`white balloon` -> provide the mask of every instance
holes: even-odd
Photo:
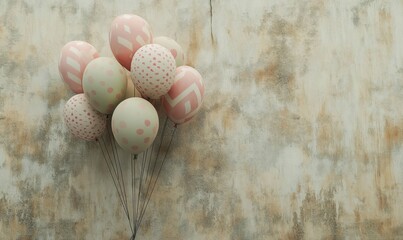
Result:
[[[153,99],[157,99],[168,92],[174,82],[176,65],[175,60],[171,53],[164,47],[158,44],[149,44],[140,48],[134,55],[131,66],[131,75],[133,83],[143,96]]]
[[[91,105],[97,110],[102,113],[108,114],[112,113],[115,108],[125,97],[127,84],[127,77],[124,69],[115,59],[106,57],[100,57],[93,60],[86,67],[83,77],[83,89]]]
[[[133,97],[134,98],[129,98],[121,102],[116,108],[112,116],[112,132],[118,144],[124,149],[132,153],[137,154],[142,152],[148,148],[152,144],[157,134],[159,126],[159,121],[157,112],[152,104],[143,98]]]

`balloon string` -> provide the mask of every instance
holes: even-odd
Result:
[[[121,190],[118,186],[117,178],[117,174],[114,168],[113,162],[111,158],[110,154],[108,150],[107,145],[104,139],[105,138],[101,138],[104,148],[105,154],[105,159],[108,167],[111,171],[110,172],[111,176],[115,182],[115,186],[119,194],[119,197],[121,197],[121,193],[120,190]],[[109,158],[109,162],[108,160]],[[102,151],[102,148],[101,149]]]
[[[137,229],[137,222],[140,216],[140,213],[142,213],[147,199],[148,192],[148,186],[150,185],[151,179],[150,171],[153,157],[154,149],[155,146],[157,141],[153,141],[151,148],[151,152],[149,147],[143,154],[143,159],[141,163],[140,170],[141,170],[139,182],[138,194],[136,210],[136,216],[132,219],[136,218],[136,223],[134,223],[133,222],[135,231],[137,232],[138,228]],[[147,186],[146,188],[144,187]]]
[[[118,193],[119,199],[128,220],[132,234],[130,238],[131,240],[135,239],[139,229],[157,182],[166,159],[171,147],[175,132],[176,132],[177,124],[175,124],[167,149],[163,157],[161,164],[158,164],[159,168],[156,166],[161,153],[162,146],[164,142],[166,127],[167,129],[168,118],[166,117],[161,133],[158,149],[155,159],[153,163],[154,148],[156,145],[157,141],[153,141],[151,148],[148,148],[143,154],[141,162],[138,159],[138,155],[132,155],[131,164],[131,172],[132,212],[132,217],[129,213],[129,208],[124,177],[123,175],[122,166],[118,151],[117,144],[114,140],[112,133],[112,129],[108,127],[107,132],[110,142],[112,153],[109,152],[105,138],[101,138],[104,147],[103,149],[101,143],[97,138],[97,141],[100,147],[110,175],[113,181],[115,187]],[[136,176],[137,171],[140,171],[137,185]],[[139,164],[140,169],[136,171],[136,163]],[[157,174],[155,178],[153,176],[157,170]],[[138,186],[138,193],[136,189],[136,185]],[[135,196],[137,194],[137,200]]]
[[[150,174],[149,182],[148,183],[146,187],[146,198],[147,198],[151,184],[152,178],[152,174],[153,176],[155,171],[157,160],[158,162],[159,155],[161,151],[161,149],[163,142],[168,121],[168,118],[166,118],[164,123],[163,128],[161,132],[161,135],[158,150],[156,157],[154,161],[152,171]],[[143,204],[140,209],[141,209],[141,213],[143,211],[146,201],[144,201]],[[137,223],[138,225],[138,220]]]
[[[105,138],[105,134],[102,139],[103,142],[105,146],[106,151],[110,160],[111,160],[111,156],[108,150]],[[116,169],[114,165],[112,165],[114,173],[117,175],[115,176],[118,176],[117,167]],[[106,138],[110,140],[110,138],[109,131],[106,131],[108,136]],[[110,115],[107,115],[107,119],[109,120],[110,119]],[[114,152],[112,150],[112,152],[114,156]],[[113,161],[110,162],[113,163]],[[115,159],[115,156],[114,157]]]
[[[132,159],[131,160],[131,164],[132,182],[132,220],[133,220],[132,222],[134,230],[133,234],[132,239],[136,239],[135,238],[137,231],[136,225],[135,222],[135,218],[137,221],[137,212],[135,216],[135,181],[136,171],[135,164],[136,166],[137,155],[133,155]]]
[[[112,160],[111,154],[109,153],[106,142],[104,138],[102,138],[102,139],[105,149],[106,152],[110,161],[111,166],[114,174],[116,174],[113,176],[118,176],[118,174],[117,169],[116,169],[114,164],[113,164],[114,162]],[[119,189],[120,191],[120,188]]]
[[[123,207],[128,216],[127,215],[130,226],[132,221],[131,221],[127,203],[127,196],[125,188],[124,179],[121,166],[117,148],[110,128],[108,126],[107,129],[107,133],[111,147],[112,153],[113,158],[112,165],[115,171],[117,182],[118,187],[119,187],[123,202]]]
[[[154,148],[156,141],[153,141],[153,142],[151,150],[150,159],[148,169],[149,170],[150,168],[152,156],[154,152]],[[164,132],[167,124],[167,119],[169,118],[166,118],[164,124],[163,130],[161,134],[161,140],[160,145],[161,147]],[[153,175],[147,174],[146,183],[148,178],[149,177],[150,177]],[[158,110],[159,111],[161,107],[161,105],[159,105]],[[158,154],[156,158],[157,160],[158,158]],[[154,162],[154,167],[155,165],[155,160]],[[152,179],[148,180],[151,181],[151,180]],[[159,154],[159,149],[158,152]],[[149,174],[149,171],[148,172]],[[147,188],[148,190],[148,187]]]
[[[147,192],[149,192],[144,189],[148,184],[147,185],[147,180],[149,177],[149,175],[152,158],[152,148],[154,147],[151,147],[151,152],[149,148],[146,150],[144,156],[143,154],[144,162],[143,160],[142,170],[143,174],[140,180],[142,183],[143,184],[139,186],[140,198],[138,201],[139,205],[139,212],[141,213],[146,201],[147,197]],[[138,219],[136,217],[136,223],[133,224],[136,226],[137,222]],[[154,141],[152,146],[154,146],[155,141]]]
[[[108,169],[112,178],[116,189],[118,193],[119,198],[126,216],[129,221],[129,225],[131,229],[132,233],[133,231],[133,230],[130,224],[131,220],[130,221],[130,216],[128,210],[127,205],[125,206],[122,190],[119,186],[118,176],[115,171],[115,175],[112,173],[114,173],[112,169],[113,167],[113,162],[110,154],[107,147],[106,141],[102,138],[102,141],[106,152],[108,156],[108,158],[104,157],[107,162]],[[109,161],[108,163],[108,159],[109,157]]]
[[[140,167],[140,173],[139,184],[137,200],[137,204],[136,208],[137,216],[139,216],[138,214],[140,211],[139,207],[140,207],[141,196],[142,182],[144,171],[144,167],[146,159],[147,149],[143,154],[142,161]],[[137,218],[136,221],[137,223]]]
[[[172,133],[171,138],[168,145],[167,149],[164,156],[160,167],[155,180],[153,183],[151,191],[148,197],[147,202],[144,208],[142,213],[141,214],[139,222],[138,220],[138,224],[137,228],[139,228],[144,215],[150,200],[152,194],[155,188],[156,184],[161,172],[163,166],[166,160],[167,155],[170,149],[174,135],[176,131],[177,128],[176,125]]]
[[[151,148],[151,151],[149,155],[150,155],[149,157],[148,164],[147,168],[146,175],[145,183],[147,184],[147,182],[150,176],[150,173],[149,172],[152,160],[152,156],[154,151],[155,142],[157,141],[153,141]]]
[[[153,174],[149,174],[151,173],[149,171],[151,164],[152,160],[152,156],[154,152],[154,148],[155,144],[157,141],[153,141],[153,143],[151,149],[150,159],[148,167],[146,182],[149,181],[148,185],[147,186],[147,193],[148,191],[148,187],[151,180],[147,180],[152,177]],[[161,140],[160,145],[161,147],[163,135],[167,124],[167,119],[169,118],[166,118],[164,124],[163,130],[161,134]],[[160,104],[159,103],[157,112],[160,112],[161,108],[162,105]],[[154,161],[154,166],[153,168],[154,170],[156,161]],[[158,155],[157,154],[156,160],[158,159]],[[153,172],[152,173],[155,171],[153,170]]]
[[[145,155],[144,157],[145,159],[143,167],[142,165],[143,171],[143,175],[141,179],[142,181],[142,187],[139,188],[139,191],[141,191],[141,198],[142,204],[140,201],[140,206],[139,210],[141,214],[142,208],[143,207],[146,200],[146,197],[144,189],[146,186],[146,180],[145,182],[148,173],[147,170],[148,163],[150,159],[149,157],[150,153],[150,148],[147,148],[146,152],[145,150]]]
[[[116,180],[113,174],[113,172],[110,165],[110,162],[108,162],[107,154],[108,156],[111,161],[109,153],[107,150],[106,144],[103,138],[101,138],[104,148],[102,146],[101,142],[97,139],[99,146],[103,155],[103,157],[105,161],[110,175],[112,179],[116,190],[117,190],[120,201],[127,217],[130,223],[130,218],[127,209],[125,209],[122,197],[121,198],[121,193],[120,193],[117,185]],[[132,227],[129,223],[132,233],[134,232]]]
[[[121,177],[123,188],[121,189],[125,190],[124,180],[123,176],[122,169],[120,162],[120,160],[117,147],[113,136],[112,131],[109,127],[108,130],[108,131],[110,138],[110,140],[111,144],[115,159],[116,159],[118,168]],[[125,193],[125,195],[124,194],[126,200],[127,198]]]
[[[115,158],[115,162],[116,168],[117,168],[119,173],[118,176],[120,176],[121,184],[120,186],[122,191],[125,205],[127,212],[129,212],[128,209],[128,204],[126,190],[124,178],[122,170],[121,163],[119,156],[118,151],[115,140],[114,139],[111,128],[108,128],[108,135],[109,135],[112,148],[113,154]],[[131,223],[130,216],[129,214],[129,224]],[[116,157],[115,155],[116,152]]]

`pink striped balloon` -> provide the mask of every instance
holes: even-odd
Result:
[[[72,91],[76,93],[83,93],[82,83],[82,79],[84,71],[88,63],[94,59],[99,57],[97,50],[90,44],[86,42],[82,41],[71,41],[64,46],[61,51],[59,62],[59,71],[60,75],[64,82],[66,82]]]
[[[183,123],[191,119],[199,110],[202,104],[204,96],[204,86],[202,78],[199,72],[195,69],[189,66],[181,66],[176,69],[175,81],[168,93],[162,97],[162,103],[166,112],[168,117],[174,122],[178,124]]]
[[[148,23],[142,18],[136,15],[125,14],[115,18],[112,23],[111,26],[109,38],[110,42],[110,46],[113,53],[118,62],[128,70],[130,70],[132,59],[136,51],[141,47],[152,42],[152,34]]]

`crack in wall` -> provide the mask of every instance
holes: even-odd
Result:
[[[210,30],[211,40],[213,44],[214,42],[213,27],[213,13],[212,0],[209,1],[210,5]]]

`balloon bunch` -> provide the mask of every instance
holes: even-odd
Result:
[[[70,88],[76,94],[67,101],[64,110],[64,120],[71,133],[80,139],[97,142],[100,148],[132,231],[131,240],[135,238],[160,172],[170,148],[177,125],[184,123],[192,119],[199,110],[203,101],[204,93],[204,87],[202,77],[196,69],[184,65],[184,53],[180,45],[174,40],[164,36],[154,38],[149,25],[144,19],[136,15],[126,14],[116,17],[112,22],[109,35],[110,45],[114,58],[106,57],[100,57],[96,49],[89,43],[82,41],[73,41],[68,43],[62,48],[59,63],[59,70],[61,77]],[[119,154],[118,146],[131,154],[130,163],[130,181],[125,180],[124,163]],[[169,119],[173,121],[174,126],[168,142],[168,146],[163,147]],[[160,126],[160,118],[164,115],[155,109],[157,105],[163,108],[166,115],[162,130]],[[128,199],[131,190],[131,201]],[[138,157],[142,153],[142,158]]]

